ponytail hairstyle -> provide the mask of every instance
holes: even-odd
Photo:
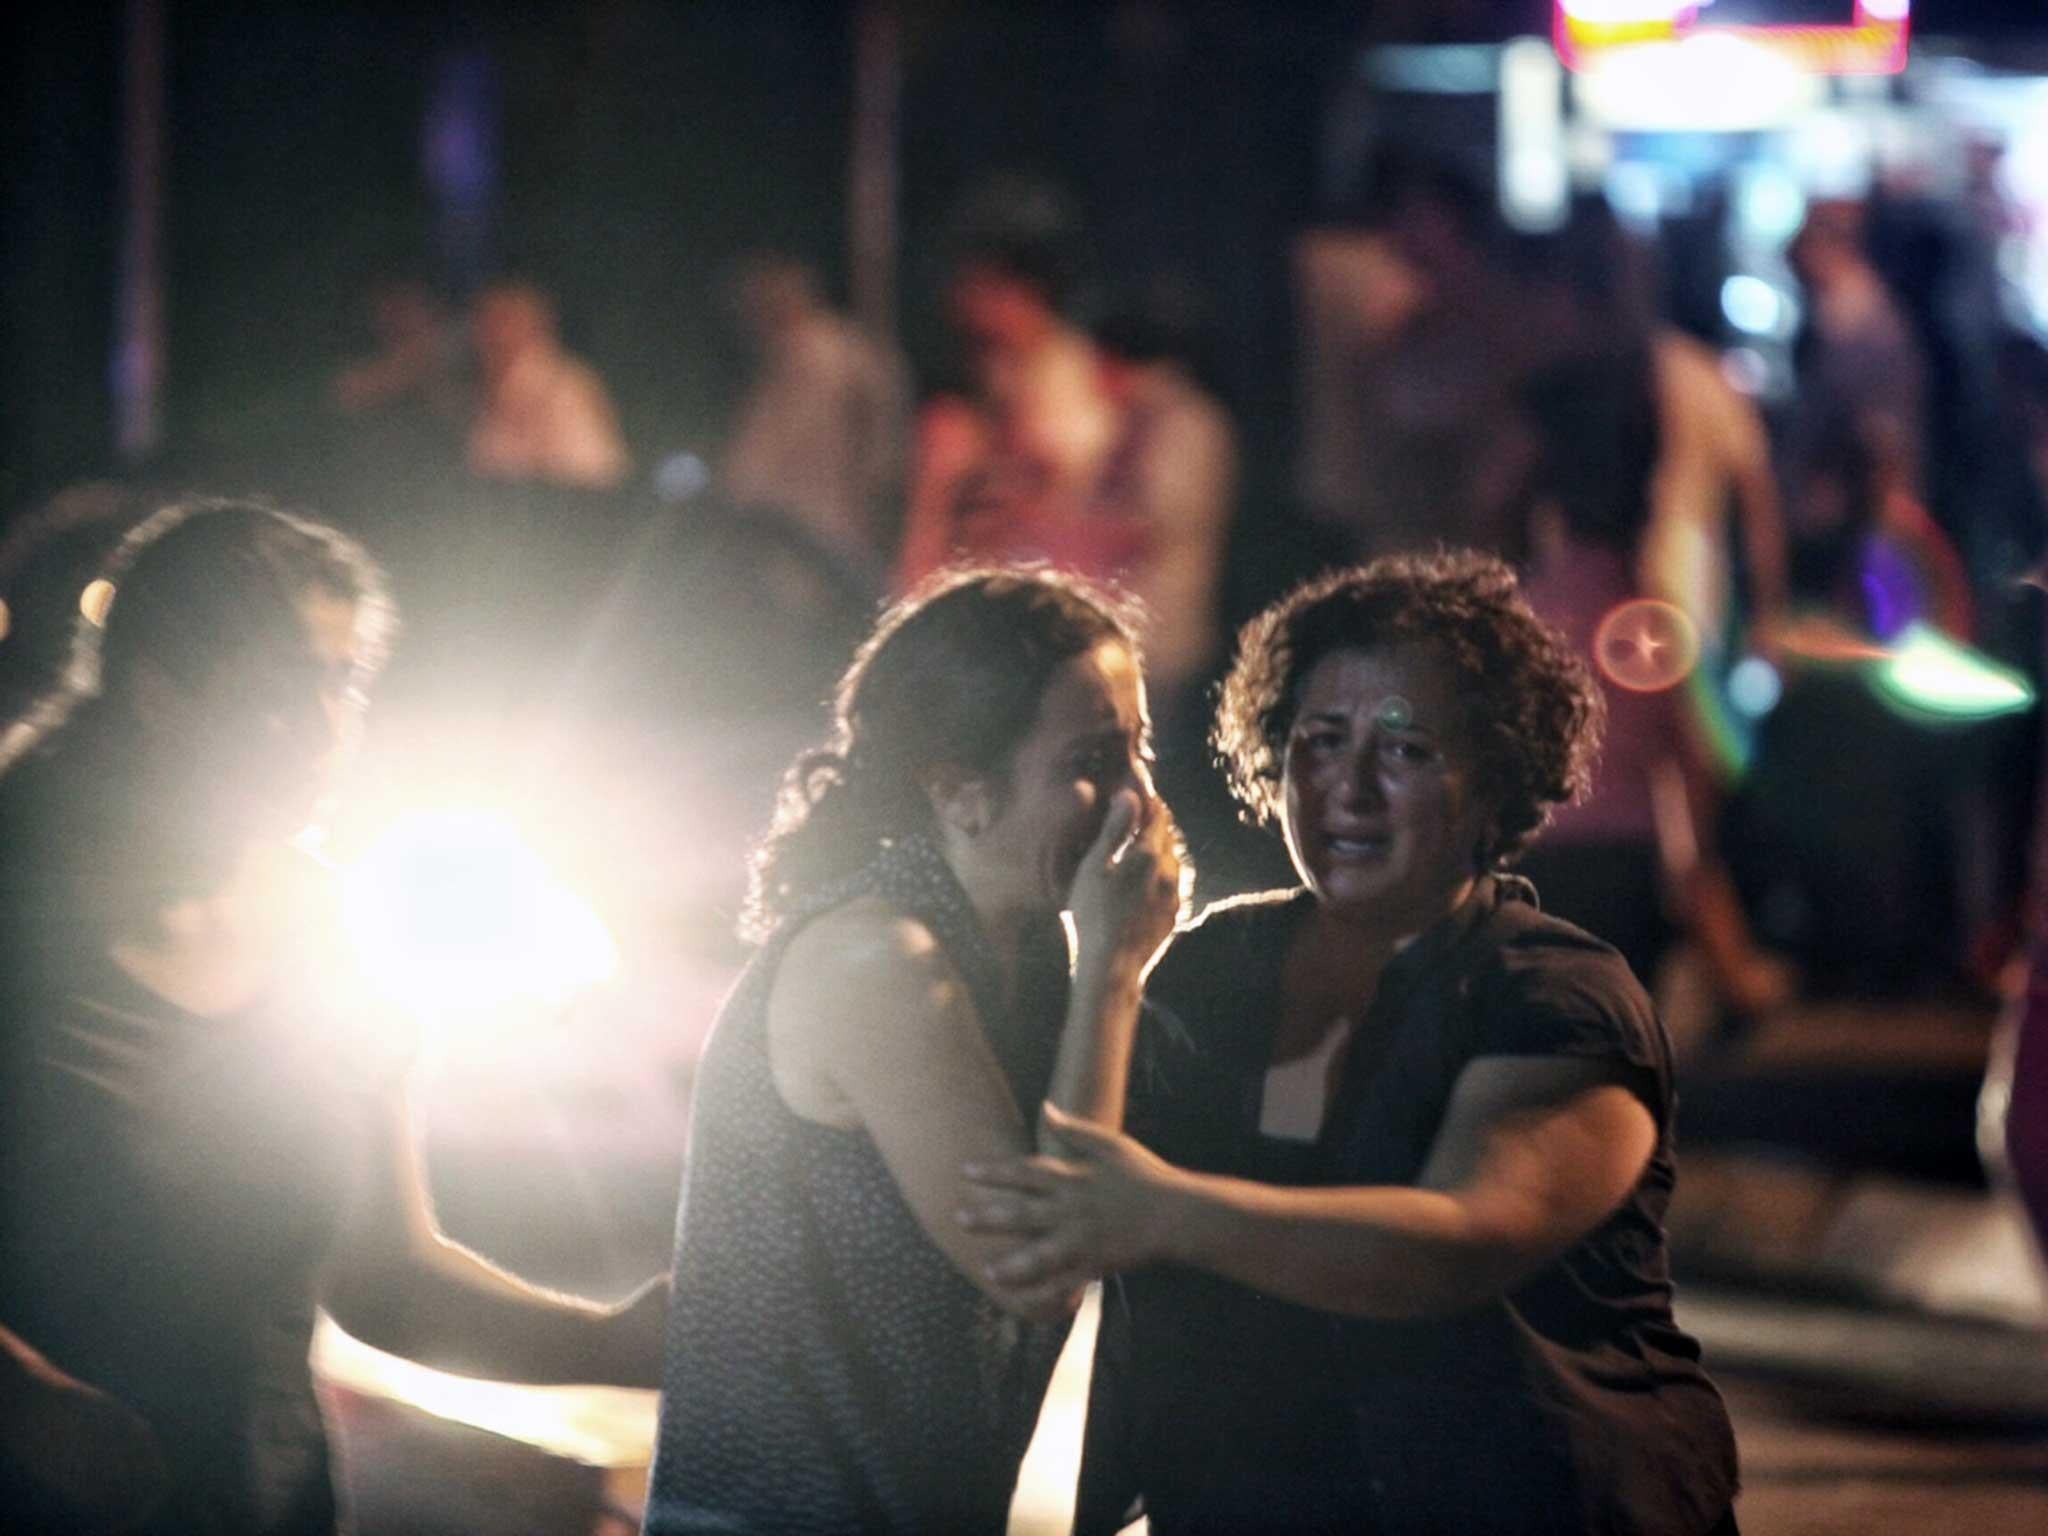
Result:
[[[1033,727],[1044,691],[1060,666],[1110,640],[1137,651],[1133,619],[1123,602],[1076,577],[1039,567],[969,567],[940,572],[891,607],[861,647],[835,689],[831,730],[825,744],[800,754],[785,773],[772,825],[752,855],[741,935],[759,943],[811,892],[852,872],[898,839],[931,830],[934,817],[927,793],[936,772],[949,765],[975,776],[1001,778],[1016,748]]]

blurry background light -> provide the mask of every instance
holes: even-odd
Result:
[[[1869,188],[1874,149],[1871,129],[1863,116],[1836,106],[1809,111],[1786,127],[1786,150],[1792,171],[1807,188],[1809,197],[1861,197]]]
[[[1548,43],[1534,37],[1511,40],[1502,50],[1499,74],[1499,197],[1503,215],[1512,226],[1526,231],[1548,231],[1562,226],[1568,211],[1570,180],[1564,137],[1562,69]]]
[[[1776,707],[1782,695],[1782,681],[1776,668],[1760,656],[1747,656],[1731,669],[1726,684],[1727,694],[1732,707],[1751,720],[1759,719]]]
[[[661,460],[655,474],[655,489],[661,499],[672,504],[686,502],[696,497],[710,486],[711,474],[703,458],[692,452],[677,452]]]
[[[556,1005],[612,977],[617,967],[617,949],[602,920],[583,898],[561,885],[506,817],[478,808],[410,812],[393,823],[348,870],[343,889],[343,915],[350,941],[369,980],[384,994],[428,1017],[443,1018],[524,1004]]]
[[[1648,21],[1673,21],[1688,6],[1681,0],[1561,0],[1562,8],[1573,19],[1589,22],[1615,24]]]
[[[1481,95],[1493,93],[1499,85],[1499,61],[1496,48],[1488,45],[1441,44],[1437,45],[1387,45],[1372,49],[1361,62],[1364,76],[1383,89],[1420,94]]]
[[[115,594],[114,584],[103,578],[92,580],[80,593],[79,610],[86,621],[96,627],[103,627]]]
[[[1592,649],[1595,662],[1603,676],[1620,688],[1635,692],[1653,692],[1671,688],[1688,677],[1698,659],[1700,646],[1697,629],[1683,610],[1670,603],[1652,599],[1638,599],[1620,604],[1604,616],[1595,632]]]
[[[1734,274],[1723,282],[1720,295],[1721,309],[1728,322],[1739,330],[1756,335],[1779,335],[1789,331],[1789,301],[1780,291],[1762,279],[1750,274]]]
[[[655,1431],[655,1401],[653,1393],[624,1388],[535,1386],[489,1381],[443,1372],[375,1349],[352,1338],[323,1314],[313,1345],[313,1359],[323,1381],[405,1402],[439,1417],[526,1443],[592,1467],[635,1467],[643,1464]]]
[[[1750,167],[1738,174],[1735,209],[1744,237],[1760,245],[1774,248],[1782,245],[1800,228],[1806,213],[1806,197],[1798,181],[1777,164],[1765,163]]]
[[[1615,131],[1738,132],[1774,128],[1817,106],[1823,98],[1822,82],[1773,49],[1731,35],[1697,34],[1675,42],[1634,45],[1596,56],[1578,77],[1577,100],[1589,115]]]
[[[1620,161],[1610,166],[1605,179],[1605,195],[1616,216],[1640,234],[1654,231],[1664,210],[1666,177],[1655,167],[1640,161]]]
[[[1885,698],[1911,712],[1953,720],[1978,720],[2020,712],[2030,707],[2036,695],[2023,676],[1917,622],[1906,629],[1891,656],[1877,666],[1873,677]]]

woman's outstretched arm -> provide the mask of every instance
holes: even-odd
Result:
[[[651,1281],[615,1307],[533,1285],[444,1235],[436,1224],[410,1116],[401,1106],[374,1152],[363,1197],[335,1248],[322,1291],[322,1303],[348,1333],[377,1348],[456,1373],[539,1384],[591,1383],[659,1387],[668,1286],[665,1276]]]
[[[1655,1148],[1656,1125],[1646,1106],[1600,1062],[1575,1058],[1497,1057],[1475,1060],[1461,1075],[1420,1184],[1414,1187],[1285,1187],[1193,1173],[1167,1164],[1130,1139],[1052,1117],[1068,1153],[968,1171],[979,1192],[962,1216],[969,1230],[1009,1237],[1012,1249],[992,1265],[990,1280],[1028,1300],[1110,1271],[1166,1261],[1200,1268],[1298,1304],[1347,1315],[1406,1319],[1453,1313],[1510,1290],[1607,1219],[1634,1187]]]

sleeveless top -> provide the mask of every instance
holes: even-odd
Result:
[[[1026,1324],[990,1302],[926,1237],[866,1130],[833,1128],[796,1115],[780,1097],[769,1068],[766,1007],[787,944],[810,918],[868,893],[927,925],[963,979],[1020,1106],[1039,1103],[1050,1079],[1066,985],[1066,948],[1056,924],[1027,956],[1016,1009],[1003,1009],[996,959],[952,873],[928,840],[910,837],[885,848],[866,868],[818,892],[782,922],[739,979],[715,1026],[698,1073],[680,1209],[661,1411],[645,1528],[653,1536],[692,1532],[1002,1532],[1019,1467],[1066,1327]]]
[[[1221,903],[1176,939],[1149,980],[1128,1118],[1131,1134],[1173,1162],[1207,1172],[1310,1185],[1407,1187],[1418,1182],[1463,1068],[1482,1057],[1562,1056],[1598,1060],[1653,1113],[1657,1143],[1636,1188],[1601,1225],[1510,1292],[1452,1315],[1405,1320],[1354,1319],[1291,1304],[1203,1272],[1163,1264],[1115,1278],[1105,1290],[1076,1531],[1117,1531],[1139,1497],[1157,1534],[1331,1531],[1407,1536],[1700,1536],[1725,1515],[1737,1489],[1735,1448],[1726,1409],[1701,1367],[1699,1346],[1675,1324],[1662,1223],[1674,1182],[1670,1046],[1647,998],[1611,946],[1537,909],[1526,881],[1496,878],[1390,962],[1360,1023],[1360,1037],[1385,1043],[1341,1067],[1321,1135],[1283,1172],[1257,1118],[1289,939],[1313,906],[1305,892],[1274,893]]]

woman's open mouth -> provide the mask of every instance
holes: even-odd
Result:
[[[1342,835],[1332,834],[1324,836],[1324,847],[1335,858],[1350,860],[1377,860],[1385,857],[1391,848],[1391,837],[1385,834],[1354,833]]]

